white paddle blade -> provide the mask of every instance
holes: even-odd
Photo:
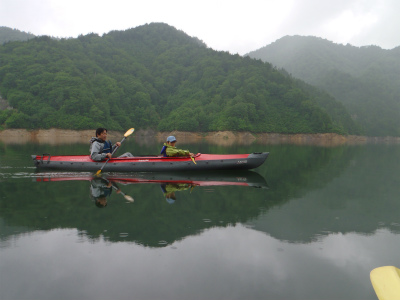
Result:
[[[124,196],[126,200],[130,202],[134,202],[134,201],[133,197],[129,196],[130,195],[126,195]]]

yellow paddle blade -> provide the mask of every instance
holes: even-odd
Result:
[[[101,169],[100,169],[94,174],[97,176],[101,173]]]
[[[196,164],[197,164],[192,156],[191,158],[195,165]]]
[[[400,299],[400,270],[393,266],[384,266],[375,269],[371,271],[370,276],[371,282],[377,296],[379,300],[391,300]]]
[[[134,132],[134,128],[132,128],[128,130],[124,135],[124,137],[128,137],[129,136]]]

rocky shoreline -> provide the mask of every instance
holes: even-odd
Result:
[[[150,130],[138,130],[130,137],[135,139],[140,144],[153,144],[165,142],[167,135],[175,135],[179,141],[190,144],[205,141],[212,144],[227,146],[235,144],[248,145],[253,143],[260,144],[285,144],[308,145],[333,146],[348,144],[387,143],[400,143],[400,137],[377,137],[355,136],[351,135],[345,136],[332,133],[310,134],[293,134],[261,133],[239,132],[224,131],[203,133],[181,132],[182,131],[163,132],[158,132]],[[41,129],[37,130],[15,129],[8,129],[0,131],[0,141],[6,144],[24,144],[29,142],[38,143],[58,144],[77,143],[88,143],[91,137],[94,136],[95,130],[85,130]],[[124,132],[109,131],[109,136],[111,140],[120,139],[123,137]]]

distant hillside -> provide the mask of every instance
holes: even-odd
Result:
[[[129,128],[151,128],[163,131],[177,130],[206,132],[223,130],[289,133],[317,133],[322,132],[357,133],[357,126],[343,106],[330,96],[279,72],[271,64],[252,59],[210,49],[202,42],[166,24],[153,23],[124,31],[113,31],[101,36],[90,34],[73,39],[56,40],[45,36],[35,38],[25,42],[9,42],[0,47],[0,94],[15,110],[0,110],[0,125],[4,128],[47,128],[90,129],[100,126],[118,130]]]
[[[25,41],[31,39],[35,37],[35,35],[28,33],[15,29],[7,28],[9,27],[0,26],[0,45],[10,41]]]
[[[374,136],[400,136],[400,47],[390,50],[384,50],[376,46],[355,47],[350,45],[340,45],[317,37],[286,36],[267,46],[249,53],[248,56],[272,63],[279,68],[283,68],[293,76],[328,92],[336,99],[344,104],[354,119],[360,124],[367,135]]]

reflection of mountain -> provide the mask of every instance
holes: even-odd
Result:
[[[353,158],[348,166],[339,177],[335,178],[315,189],[309,190],[304,194],[294,198],[279,208],[273,208],[252,222],[254,229],[262,231],[278,239],[293,242],[306,243],[320,238],[331,233],[342,233],[357,232],[363,234],[371,234],[380,228],[386,228],[395,233],[400,233],[400,221],[399,217],[400,205],[399,199],[400,193],[400,179],[399,172],[400,150],[398,145],[370,145],[359,148],[358,155]],[[327,170],[323,169],[321,175],[315,178],[314,184],[319,182]]]
[[[383,226],[395,229],[398,222],[394,217],[397,207],[393,196],[399,180],[396,169],[399,153],[397,146],[365,146],[332,148],[283,145],[269,146],[271,160],[254,172],[196,174],[175,175],[171,179],[141,174],[134,185],[115,174],[111,176],[121,190],[135,199],[134,203],[127,203],[123,196],[114,190],[108,198],[107,208],[97,208],[90,197],[90,183],[87,179],[81,180],[55,181],[58,175],[73,178],[74,174],[64,173],[50,175],[52,182],[45,182],[48,174],[18,173],[10,167],[0,183],[2,194],[0,198],[0,216],[7,226],[13,226],[31,230],[51,230],[57,228],[76,228],[91,239],[103,238],[112,242],[126,241],[153,247],[165,246],[190,235],[195,235],[210,227],[225,227],[240,223],[251,223],[255,228],[279,239],[294,242],[308,242],[330,232],[360,232],[368,234]],[[165,199],[160,183],[174,179],[178,181],[203,180],[204,184],[176,192],[176,200],[172,206]],[[268,189],[249,188],[240,185],[245,182],[264,184],[268,179]],[[237,146],[228,151],[238,153],[249,151],[245,146]],[[252,151],[266,150],[264,145],[252,145]],[[212,146],[202,145],[209,152],[219,152]],[[0,236],[6,240],[12,233]],[[219,182],[218,186],[212,186],[212,182]],[[129,173],[128,179],[134,179]]]
[[[263,176],[251,171],[241,171],[243,172],[183,173],[168,174],[162,173],[113,174],[95,180],[110,181],[125,193],[135,197],[135,203],[127,203],[122,195],[113,189],[108,197],[107,208],[97,209],[90,195],[92,174],[58,173],[14,174],[13,178],[7,178],[7,182],[1,183],[8,201],[1,201],[1,214],[8,226],[26,226],[35,230],[50,230],[56,228],[76,228],[89,237],[95,239],[102,237],[110,241],[130,241],[148,246],[163,246],[186,236],[196,234],[201,230],[215,226],[227,226],[233,223],[245,221],[248,215],[256,216],[258,212],[258,205],[242,209],[248,198],[256,203],[263,202],[267,192],[267,184]],[[173,184],[186,184],[191,188],[177,192],[176,201],[173,206],[167,203],[161,187],[162,183]]]
[[[0,241],[3,244],[0,244],[0,248],[5,246],[7,245],[3,243],[4,241],[8,241],[8,237],[15,236],[13,235],[27,233],[32,231],[33,230],[29,227],[13,226],[8,226],[4,220],[2,219],[4,218],[0,218]]]

